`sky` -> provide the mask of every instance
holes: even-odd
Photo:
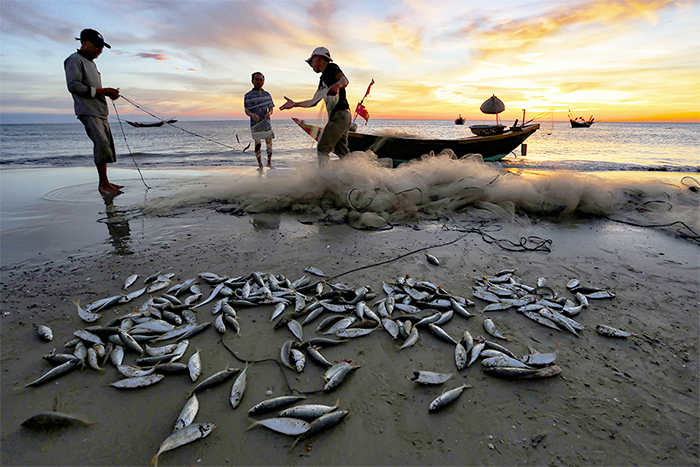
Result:
[[[0,0],[0,123],[75,122],[71,97],[66,88],[63,61],[80,46],[76,38],[85,27],[99,30],[110,45],[96,61],[104,86],[119,88],[123,96],[156,115],[167,118],[213,120],[244,119],[243,95],[252,88],[251,74],[258,70],[266,76],[265,88],[280,108],[286,95],[296,101],[312,98],[320,78],[304,61],[315,47],[325,46],[351,82],[346,91],[352,109],[362,99],[371,80],[376,81],[364,102],[372,118],[445,119],[491,120],[496,117],[479,112],[482,103],[494,94],[506,104],[500,119],[509,123],[526,112],[527,119],[540,115],[559,121],[578,116],[604,121],[700,122],[700,1],[696,0],[444,0],[220,0],[122,0],[116,1]],[[120,115],[145,121],[154,120],[121,98],[117,102]],[[272,118],[319,116],[319,108],[275,111]]]

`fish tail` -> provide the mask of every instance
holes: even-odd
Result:
[[[259,422],[250,418],[248,418],[251,423],[246,429],[246,431],[247,431],[255,427],[259,424]]]
[[[157,467],[158,457],[159,457],[159,453],[157,453],[152,459],[149,465],[149,466],[152,465],[155,467]]]
[[[301,434],[300,436],[295,439],[295,440],[291,445],[288,450],[288,452],[291,452],[301,439]]]

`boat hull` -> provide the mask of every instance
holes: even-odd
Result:
[[[591,121],[586,121],[582,122],[573,120],[570,120],[571,126],[573,128],[589,128],[595,122]]]
[[[399,164],[420,158],[424,155],[432,153],[436,154],[449,149],[459,158],[469,154],[480,154],[485,161],[492,162],[500,160],[518,147],[541,126],[537,123],[509,129],[501,134],[489,136],[476,136],[451,140],[412,138],[374,135],[352,132],[348,132],[348,143],[350,151],[373,151],[378,157],[392,159],[395,167]],[[308,124],[302,120],[293,118],[305,131],[317,140],[321,129]]]

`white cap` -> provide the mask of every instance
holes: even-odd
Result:
[[[306,61],[311,66],[311,62],[314,56],[318,55],[324,57],[329,61],[332,61],[330,53],[328,49],[324,47],[318,47],[313,50],[313,51],[311,55]]]

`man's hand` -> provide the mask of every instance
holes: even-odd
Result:
[[[120,95],[119,89],[111,88],[98,88],[96,91],[97,93],[105,95],[113,100],[119,99]]]
[[[280,110],[285,110],[293,108],[296,106],[296,102],[295,102],[287,97],[285,96],[283,97],[287,100],[286,101],[281,107],[280,105]]]

